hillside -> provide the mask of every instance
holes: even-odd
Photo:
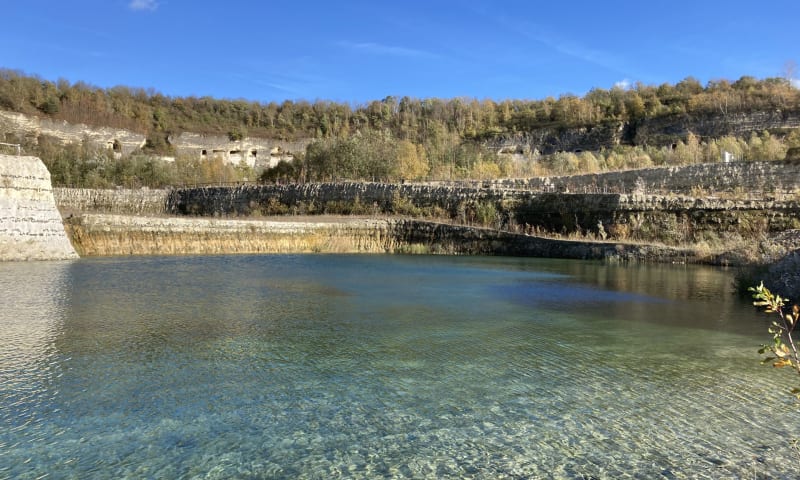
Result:
[[[265,169],[264,181],[485,179],[583,173],[665,165],[679,165],[720,161],[725,151],[739,160],[781,160],[791,148],[800,147],[800,91],[784,79],[743,77],[735,81],[719,80],[703,85],[690,77],[674,85],[651,86],[639,84],[632,88],[593,89],[582,97],[569,94],[537,100],[418,99],[389,97],[360,105],[322,101],[303,101],[262,104],[250,101],[206,98],[171,98],[152,90],[123,87],[101,89],[84,83],[54,82],[4,69],[0,73],[0,110],[25,120],[0,123],[0,134],[6,143],[22,143],[26,153],[39,155],[53,174],[54,184],[91,187],[128,186],[161,186],[173,184],[252,180]],[[26,123],[78,129],[72,140],[22,125]],[[176,160],[172,165],[153,161],[153,156]],[[279,160],[300,160],[278,166]]]

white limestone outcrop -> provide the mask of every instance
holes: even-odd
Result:
[[[40,159],[36,157],[26,156],[0,155],[0,261],[31,260],[50,260],[78,258],[76,253],[65,232],[61,216],[57,210],[52,191],[50,174]]]

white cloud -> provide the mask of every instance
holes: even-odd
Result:
[[[364,43],[339,42],[339,45],[346,48],[357,51],[371,54],[410,57],[419,57],[436,58],[439,56],[430,52],[397,46],[384,45],[370,42]]]
[[[157,0],[131,0],[128,6],[131,10],[138,11],[155,11],[159,6]]]
[[[627,78],[620,81],[614,83],[614,88],[618,88],[624,90],[628,90],[631,86],[631,81]]]
[[[790,82],[795,88],[800,89],[800,79],[798,79],[794,78],[790,80]]]

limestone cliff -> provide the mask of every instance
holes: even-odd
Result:
[[[519,154],[535,151],[545,154],[551,154],[560,151],[573,152],[587,150],[594,151],[622,144],[632,145],[667,146],[687,139],[690,133],[703,138],[717,138],[729,135],[746,137],[753,133],[760,133],[765,130],[776,133],[782,133],[800,126],[800,111],[777,110],[708,115],[673,114],[642,118],[636,121],[610,121],[582,127],[547,127],[533,128],[520,132],[498,134],[483,140],[485,146],[500,153],[511,154]]]
[[[52,193],[50,175],[43,163],[37,157],[0,155],[0,261],[19,260],[44,260],[77,258],[76,253],[67,237]]]
[[[291,161],[296,153],[303,152],[312,139],[301,139],[294,141],[286,141],[278,139],[245,137],[237,140],[231,140],[228,136],[184,132],[171,135],[167,139],[176,154],[206,160],[217,157],[228,163],[238,165],[241,161],[252,167],[265,168],[274,166],[281,160]],[[99,148],[108,148],[118,154],[129,154],[145,146],[146,142],[146,134],[118,128],[89,126],[84,124],[77,124],[14,112],[0,110],[0,138],[3,132],[12,134],[21,141],[37,143],[39,135],[54,138],[63,144],[78,143],[86,141]],[[161,157],[166,161],[174,157]]]
[[[0,131],[14,134],[20,139],[24,139],[36,143],[40,135],[52,137],[65,144],[72,143],[80,143],[87,140],[96,146],[111,149],[118,153],[128,154],[145,145],[145,135],[139,133],[126,130],[107,127],[91,127],[84,124],[71,124],[65,121],[60,121],[17,113],[0,110]]]

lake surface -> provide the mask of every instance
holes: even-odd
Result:
[[[403,256],[288,255],[87,259],[69,262],[0,264],[0,478],[599,478],[795,478],[798,457],[788,441],[799,436],[800,409],[788,392],[797,377],[759,364],[758,344],[768,341],[768,318],[731,294],[732,272],[688,266],[619,266],[588,262],[530,259]]]

